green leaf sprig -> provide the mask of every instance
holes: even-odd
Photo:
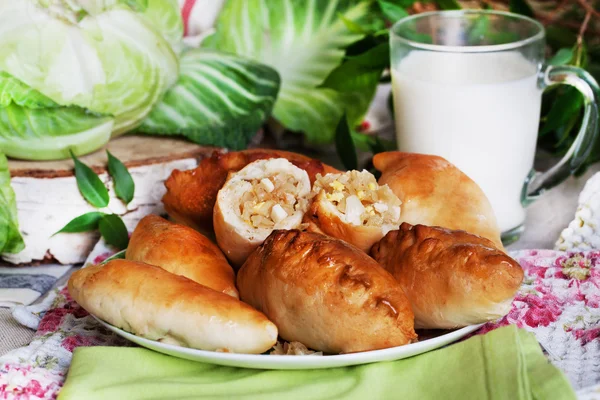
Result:
[[[583,113],[584,100],[581,94],[574,87],[551,88],[544,93],[538,145],[556,155],[564,154],[573,142],[579,129]],[[586,69],[588,65],[588,51],[584,42],[579,42],[574,37],[568,39],[576,41],[571,47],[561,47],[548,62],[551,65],[571,65]],[[582,173],[592,163],[600,160],[600,156],[597,149],[600,142],[596,141],[594,150],[582,168],[576,174]]]
[[[109,202],[109,194],[107,189],[102,181],[96,173],[91,168],[79,161],[72,151],[71,156],[74,162],[75,175],[78,187],[82,195],[86,200],[89,203],[95,207],[99,208],[106,207]]]
[[[99,220],[99,231],[107,244],[121,250],[127,248],[129,241],[129,237],[127,229],[121,217],[115,214],[106,214]]]
[[[106,213],[98,211],[93,211],[74,218],[53,235],[61,233],[78,233],[98,230],[107,244],[119,250],[125,249],[129,241],[129,235],[126,227],[120,215]],[[100,178],[93,170],[78,159],[72,152],[71,154],[74,164],[76,181],[80,192],[87,202],[97,208],[106,208],[109,203],[109,195],[108,190]],[[107,151],[109,176],[113,179],[116,196],[127,204],[133,200],[135,188],[134,181],[126,167],[119,159]]]
[[[125,165],[107,150],[108,162],[108,168],[109,174],[113,177],[114,181],[116,195],[127,204],[133,200],[135,188],[134,182]]]
[[[341,161],[345,168],[349,170],[353,170],[358,168],[358,161],[356,149],[348,122],[346,113],[344,113],[338,124],[336,129],[335,140],[336,150]]]
[[[403,7],[392,2],[382,0],[378,0],[378,2],[382,12],[390,21],[395,22],[409,15],[407,11]]]
[[[374,154],[395,149],[394,143],[380,138],[376,135],[372,135],[360,133],[352,123],[362,120],[366,104],[361,104],[361,99],[368,99],[370,103],[379,82],[389,82],[389,74],[384,73],[390,66],[389,28],[392,24],[409,15],[408,8],[414,5],[415,0],[378,0],[373,2],[372,15],[377,15],[381,18],[374,18],[372,24],[359,26],[343,19],[342,20],[350,30],[365,36],[349,46],[341,64],[331,71],[320,87],[332,89],[344,94],[348,99],[354,99],[346,104],[345,113],[338,123],[335,133],[335,143],[337,154],[346,169],[359,169],[358,150]],[[461,7],[453,0],[445,0],[442,8],[448,9]],[[363,167],[375,173],[371,160]],[[369,93],[369,96],[356,96],[357,93],[362,94]],[[380,23],[385,20],[384,26]]]
[[[90,231],[98,229],[99,221],[106,214],[99,212],[89,212],[73,219],[66,225],[60,230],[55,233],[55,235],[59,233],[76,233]]]

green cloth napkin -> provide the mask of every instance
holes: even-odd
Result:
[[[180,359],[140,348],[90,347],[76,349],[65,385],[59,394],[58,400],[134,399],[277,399],[408,399],[505,399],[509,400],[526,399],[575,399],[574,392],[562,372],[548,362],[532,334],[510,325],[441,349],[403,360],[332,369],[287,371],[281,370],[256,370],[217,366]]]

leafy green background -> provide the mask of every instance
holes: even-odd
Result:
[[[587,70],[600,83],[600,1],[596,0],[553,1],[547,2],[524,0],[510,0],[510,9],[537,19],[544,24],[546,31],[547,51],[550,56],[550,63],[557,65],[563,64],[576,66]],[[583,98],[575,88],[561,86],[546,91],[543,98],[542,115],[540,122],[539,146],[556,155],[563,155],[574,141],[579,129],[583,114]],[[600,137],[596,142],[588,160],[578,172],[583,172],[588,165],[600,161]]]
[[[545,26],[547,47],[546,52],[550,63],[556,65],[572,65],[586,70],[600,83],[600,0],[508,0],[498,1],[492,0],[470,1],[440,0],[419,1],[411,0],[378,0],[373,3],[383,15],[385,23],[383,27],[376,20],[364,39],[350,47],[341,66],[334,70],[326,82],[330,81],[341,80],[344,70],[358,70],[372,67],[376,68],[384,61],[383,55],[387,49],[380,48],[378,53],[374,53],[375,49],[386,46],[388,37],[387,29],[393,22],[406,15],[432,11],[464,8],[475,9],[492,9],[522,14],[538,20]],[[575,139],[579,129],[583,115],[583,97],[572,87],[558,86],[545,91],[543,99],[538,146],[556,156],[565,154]],[[376,138],[365,137],[354,130],[351,134],[356,147],[375,153],[389,148],[388,143],[375,143]],[[590,164],[600,161],[600,136],[594,144],[589,157],[578,173],[582,173]],[[347,144],[341,147],[344,138],[336,137],[338,153],[347,148]],[[356,67],[358,57],[367,60],[367,64]],[[353,29],[365,29],[364,25]],[[354,161],[343,160],[352,165]]]

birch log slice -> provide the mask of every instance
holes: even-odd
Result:
[[[16,195],[20,229],[27,247],[19,254],[2,254],[2,265],[26,265],[56,262],[63,264],[82,263],[99,237],[97,233],[63,233],[51,236],[74,218],[97,209],[87,203],[79,192],[74,175],[72,160],[50,161],[46,162],[10,160],[11,183]],[[213,152],[214,148],[200,146],[179,139],[139,136],[122,136],[108,143],[107,148],[116,157],[125,163],[135,182],[135,197],[127,206],[117,198],[106,168],[107,158],[105,149],[79,158],[94,170],[107,185],[110,195],[109,206],[98,211],[121,214],[125,223],[130,231],[144,215],[164,213],[161,200],[165,190],[163,183],[174,169],[182,170],[195,168],[199,160]]]

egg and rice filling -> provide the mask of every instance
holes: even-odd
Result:
[[[325,199],[332,204],[342,221],[359,226],[400,225],[401,202],[387,185],[379,186],[373,174],[365,170],[361,171],[354,170],[339,174],[328,174],[324,176],[318,175],[312,190],[314,196],[324,191]]]

